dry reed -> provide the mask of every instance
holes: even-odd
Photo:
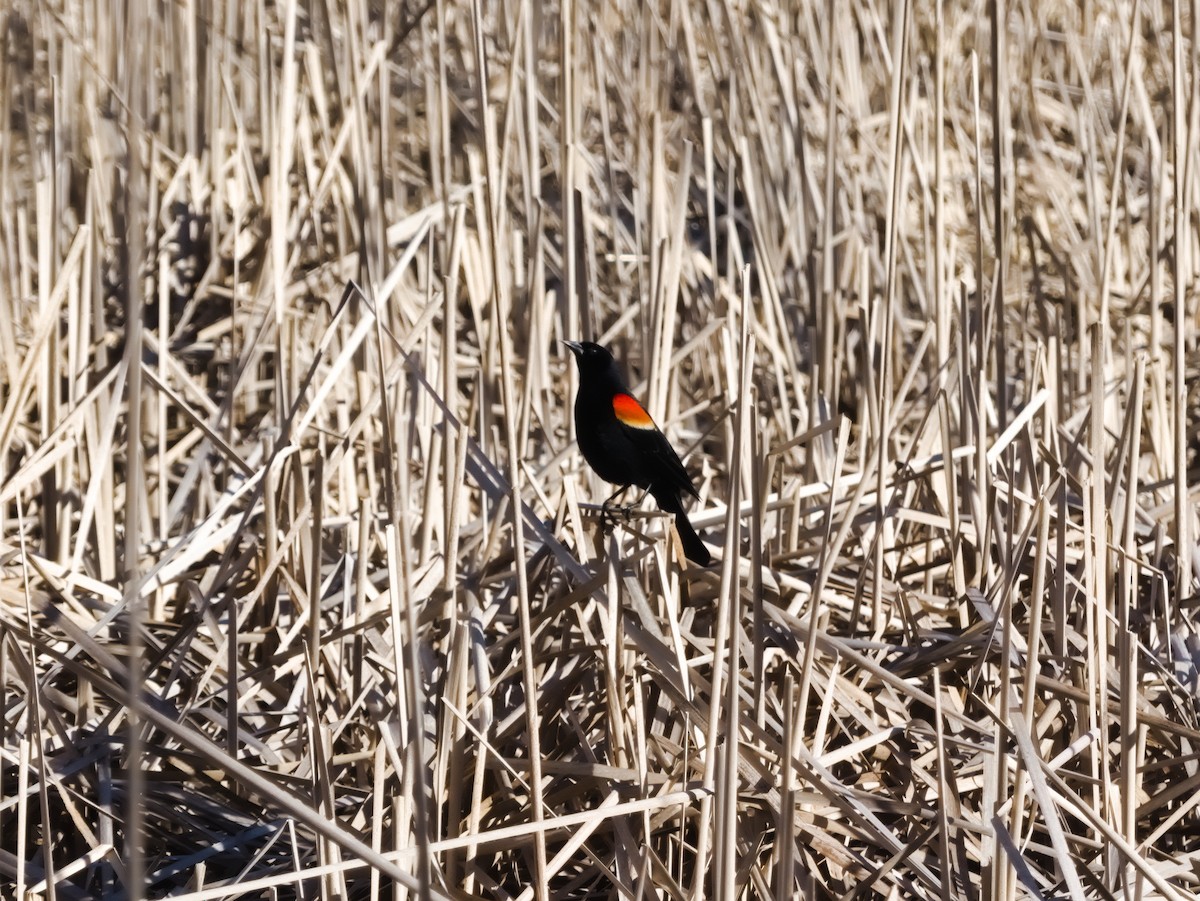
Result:
[[[1195,4],[1122,2],[648,2],[172,3],[9,0],[0,10],[0,670],[4,686],[0,778],[0,894],[16,898],[753,898],[1200,898],[1200,636],[1196,622],[1200,484],[1200,199]],[[702,495],[692,514],[719,559],[705,572],[686,566],[653,505],[604,530],[594,504],[609,491],[584,468],[572,441],[575,374],[560,338],[605,341],[688,461]]]

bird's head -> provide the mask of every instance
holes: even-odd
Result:
[[[564,341],[563,344],[569,348],[575,357],[581,377],[581,383],[594,389],[606,386],[614,390],[622,390],[623,382],[622,376],[613,356],[604,346],[591,342]]]
[[[591,342],[562,341],[562,343],[571,350],[581,371],[598,370],[606,369],[614,363],[614,359],[611,353],[601,345]]]

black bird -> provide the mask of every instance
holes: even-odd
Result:
[[[564,341],[575,357],[580,372],[580,385],[575,404],[575,418],[579,447],[587,463],[605,480],[620,487],[619,494],[631,485],[647,489],[663,511],[673,514],[684,552],[688,559],[702,566],[711,563],[711,555],[690,523],[682,503],[683,494],[699,497],[680,459],[652,418],[630,392],[611,353],[596,343]]]

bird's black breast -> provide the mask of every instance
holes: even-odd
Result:
[[[641,463],[643,453],[625,427],[618,421],[611,408],[611,400],[605,399],[597,403],[592,402],[581,392],[575,405],[576,426],[580,450],[588,464],[606,481],[618,486],[633,485],[649,488],[650,478]]]

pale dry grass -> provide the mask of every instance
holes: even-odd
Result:
[[[10,1],[0,9],[0,563],[0,669],[4,682],[0,785],[0,869],[5,897],[835,898],[1200,898],[1200,634],[1196,631],[1200,325],[1195,10],[1177,3],[656,3],[161,4]],[[692,515],[719,559],[707,572],[685,566],[652,504],[606,533],[594,506],[609,490],[585,469],[572,441],[575,373],[559,339],[603,340],[688,461],[702,496]]]

